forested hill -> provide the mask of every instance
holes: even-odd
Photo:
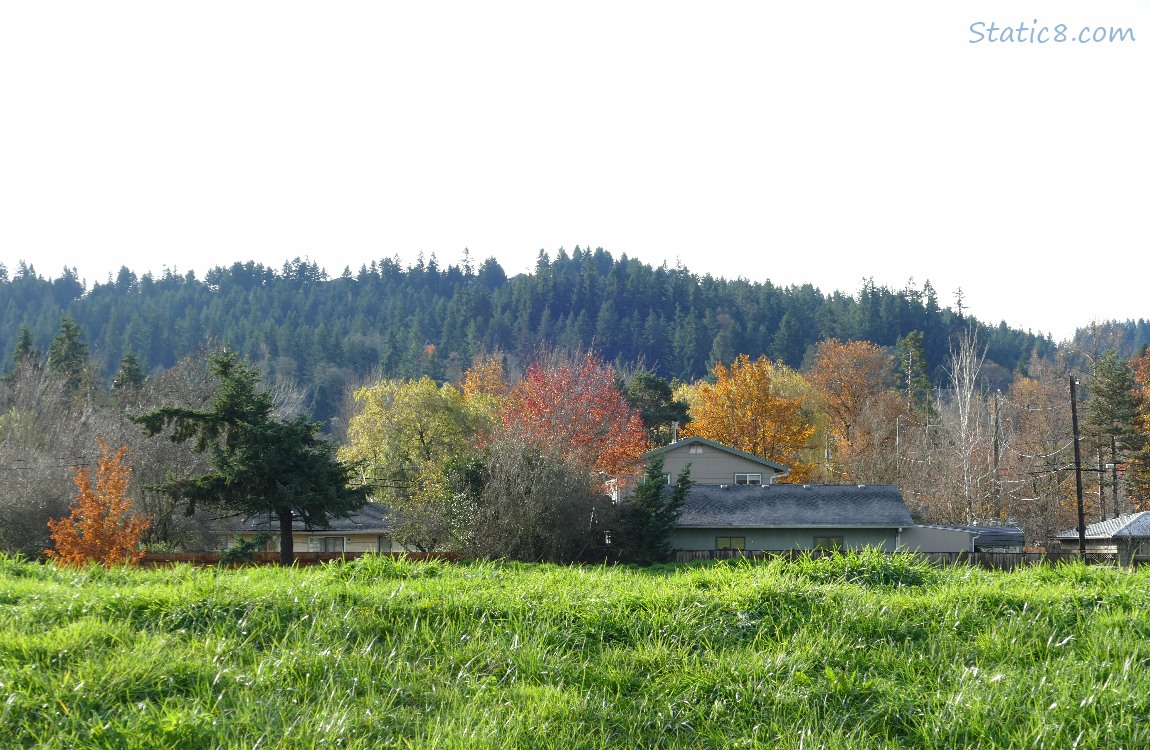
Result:
[[[1045,357],[1055,352],[1054,341],[1031,333],[984,324],[940,306],[931,285],[894,291],[865,282],[855,294],[823,293],[811,285],[778,287],[768,281],[730,280],[692,273],[685,268],[652,267],[631,258],[577,248],[539,255],[534,272],[509,279],[496,260],[441,267],[433,257],[406,268],[389,258],[333,278],[312,262],[296,259],[278,270],[251,262],[212,269],[204,278],[167,272],[158,278],[122,268],[115,279],[86,289],[72,270],[48,281],[23,262],[12,271],[0,265],[0,353],[7,370],[22,326],[28,325],[36,350],[46,351],[66,312],[78,322],[97,364],[109,375],[128,351],[137,354],[146,369],[170,366],[203,343],[227,345],[250,356],[277,375],[292,375],[313,390],[317,416],[328,414],[344,383],[374,371],[389,376],[455,377],[476,353],[500,348],[520,362],[546,344],[559,348],[594,347],[607,359],[622,363],[641,362],[666,378],[701,378],[715,360],[730,362],[737,353],[760,354],[798,368],[813,345],[825,338],[865,340],[890,347],[911,331],[922,331],[927,360],[938,379],[953,334],[973,324],[988,347],[987,360],[1008,372],[1025,366],[1033,353]]]

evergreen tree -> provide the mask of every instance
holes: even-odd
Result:
[[[895,365],[898,373],[899,389],[910,404],[919,411],[929,409],[932,386],[926,370],[927,364],[923,346],[924,334],[918,330],[910,332],[900,339],[895,348]]]
[[[264,514],[279,519],[281,564],[290,565],[294,559],[292,523],[297,517],[308,528],[324,528],[331,517],[347,516],[365,504],[366,487],[353,485],[351,468],[335,459],[335,446],[319,437],[320,424],[300,416],[286,422],[273,416],[273,396],[258,388],[260,378],[254,369],[240,362],[234,353],[224,351],[211,357],[213,371],[220,382],[211,408],[203,411],[170,406],[133,418],[150,437],[170,429],[169,439],[180,444],[194,438],[194,450],[207,453],[213,472],[199,476],[175,478],[149,488],[186,503],[187,513],[193,513],[197,505],[208,505],[252,516]]]
[[[51,344],[48,353],[48,366],[51,371],[65,379],[66,389],[71,392],[75,391],[84,383],[89,349],[83,339],[83,331],[72,315],[65,315],[60,324],[58,332]]]
[[[688,422],[689,404],[674,399],[670,382],[649,372],[641,372],[632,376],[623,390],[624,397],[632,408],[638,409],[652,443],[657,446],[668,445],[673,438],[675,422],[680,428]]]
[[[13,355],[13,363],[17,369],[29,365],[35,365],[39,355],[34,348],[32,334],[27,324],[22,324],[20,330],[16,346]]]
[[[672,553],[672,533],[677,525],[692,484],[689,464],[680,472],[673,485],[669,484],[667,476],[664,472],[664,458],[656,455],[648,464],[646,475],[636,488],[634,495],[621,507],[619,525],[621,554],[627,560],[644,564],[669,561]]]
[[[113,389],[118,391],[126,389],[132,390],[140,388],[147,379],[139,359],[135,353],[129,350],[122,359],[112,384]]]
[[[1089,399],[1086,405],[1084,422],[1096,441],[1096,449],[1099,455],[1109,455],[1111,465],[1124,462],[1144,448],[1144,434],[1137,428],[1140,404],[1137,382],[1128,362],[1119,356],[1117,350],[1110,349],[1098,359],[1088,383]]]

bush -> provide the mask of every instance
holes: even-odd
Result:
[[[808,553],[794,563],[791,570],[812,582],[825,583],[849,583],[870,586],[921,586],[934,581],[935,571],[929,562],[916,555],[906,554],[888,554],[874,547],[861,550],[815,557]]]

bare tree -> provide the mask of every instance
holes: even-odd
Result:
[[[487,557],[505,557],[522,560],[564,562],[580,559],[598,543],[597,529],[613,506],[598,477],[570,457],[505,434],[490,446],[486,467],[488,478],[472,514],[472,526],[467,548],[470,553]]]
[[[990,474],[983,465],[976,465],[977,454],[986,439],[984,423],[980,418],[987,402],[978,389],[979,375],[987,350],[986,345],[979,347],[975,333],[968,328],[951,348],[947,371],[951,379],[950,408],[943,411],[944,423],[951,431],[960,475],[962,499],[965,505],[965,523],[975,523],[980,496],[980,484]]]

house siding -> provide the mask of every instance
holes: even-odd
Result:
[[[814,549],[814,537],[842,536],[845,549],[859,549],[873,547],[889,552],[896,551],[898,528],[812,528],[749,528],[743,529],[721,528],[679,528],[674,532],[672,546],[677,549],[692,550],[716,550],[716,537],[745,536],[745,550],[756,550]]]
[[[312,551],[309,547],[309,538],[317,540],[324,537],[343,537],[345,541],[344,552],[390,552],[392,545],[391,538],[377,533],[365,534],[331,531],[333,532],[319,532],[307,535],[293,534],[295,549]]]
[[[344,552],[355,553],[369,553],[380,552],[385,553],[406,551],[403,547],[393,542],[389,535],[376,533],[362,533],[331,531],[319,531],[309,534],[293,533],[293,546],[296,551],[320,551],[309,544],[309,539],[317,540],[323,537],[341,537],[345,538]],[[279,551],[280,546],[278,535],[269,543],[268,548],[273,551]],[[242,532],[241,537],[245,539],[251,539],[256,535],[252,532]]]
[[[707,445],[696,445],[702,451],[697,454],[689,454],[690,444],[685,444],[681,447],[664,452],[664,472],[671,474],[673,481],[687,464],[691,464],[691,480],[697,484],[714,485],[735,484],[735,473],[753,473],[762,475],[762,484],[768,484],[775,473],[771,468],[760,463],[746,459]]]
[[[956,552],[960,551],[973,552],[975,534],[954,529],[920,526],[912,526],[904,529],[901,536],[902,550],[910,552]]]

